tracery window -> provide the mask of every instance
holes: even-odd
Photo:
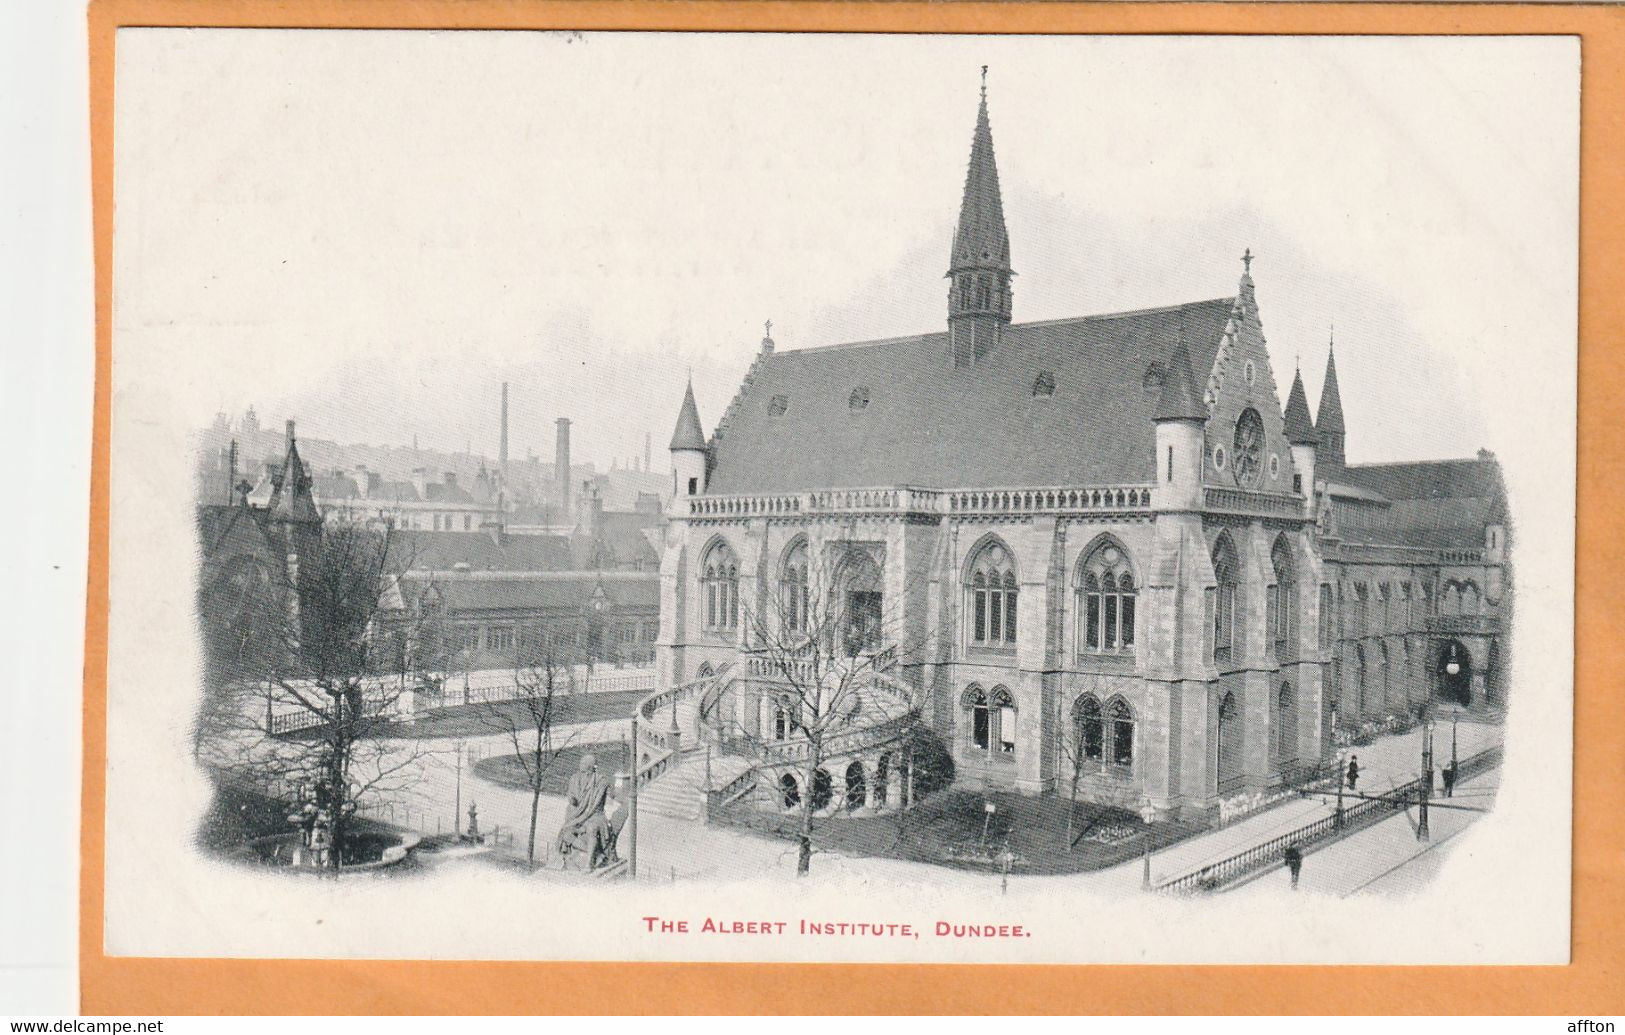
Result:
[[[1221,534],[1213,549],[1212,560],[1216,582],[1215,605],[1213,609],[1213,628],[1214,656],[1216,660],[1229,661],[1233,649],[1235,632],[1235,607],[1238,579],[1238,566],[1233,545],[1227,535]]]
[[[1010,758],[1015,754],[1017,720],[1013,697],[1003,686],[996,687],[989,693],[974,684],[967,689],[962,703],[970,712],[970,746],[977,751],[994,756]]]
[[[719,541],[708,551],[702,571],[705,629],[726,634],[738,628],[738,560],[726,543]]]
[[[1275,582],[1269,587],[1266,610],[1266,619],[1277,657],[1286,656],[1295,633],[1298,602],[1292,554],[1285,537],[1278,537],[1271,551],[1271,560]]]
[[[1234,478],[1238,485],[1245,487],[1256,487],[1261,481],[1263,461],[1264,429],[1262,420],[1257,410],[1248,407],[1238,418],[1233,435],[1231,464]]]
[[[1074,708],[1078,748],[1084,763],[1101,763],[1104,757],[1104,727],[1101,703],[1093,696],[1087,694],[1080,698]]]
[[[1121,545],[1109,540],[1098,544],[1079,564],[1077,580],[1077,622],[1076,639],[1079,653],[1114,653],[1132,650],[1135,644],[1137,589],[1129,560]]]
[[[1113,701],[1107,708],[1107,722],[1109,730],[1110,761],[1113,766],[1132,766],[1134,751],[1134,720],[1132,711],[1124,700],[1120,698]]]
[[[787,553],[781,573],[780,590],[780,603],[785,631],[792,633],[804,632],[808,621],[808,553],[806,540],[798,540]]]
[[[966,588],[967,610],[970,620],[970,643],[977,647],[1004,648],[1014,646],[1017,636],[1018,585],[1013,559],[1003,544],[995,540],[987,543],[979,549],[972,562]]]

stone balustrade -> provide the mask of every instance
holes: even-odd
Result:
[[[1304,517],[1305,502],[1303,497],[1235,488],[1208,486],[1204,488],[1204,505],[1208,512],[1253,516],[1284,517]]]
[[[847,514],[912,515],[942,516],[1050,513],[1149,512],[1151,504],[1151,485],[1139,483],[1122,485],[1036,487],[938,490],[907,486],[819,490],[804,493],[704,495],[686,499],[687,516],[692,519],[716,519]]]

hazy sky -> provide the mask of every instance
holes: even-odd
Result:
[[[1334,319],[1351,460],[1469,455],[1481,445],[1516,451],[1520,426],[1555,415],[1571,423],[1575,331],[1578,49],[1571,39],[994,38],[395,32],[121,30],[118,41],[115,355],[162,373],[119,385],[197,426],[219,409],[296,417],[311,436],[495,452],[498,384],[512,381],[513,452],[551,454],[554,417],[573,417],[578,460],[642,455],[644,431],[653,431],[659,471],[689,368],[708,432],[735,391],[770,317],[781,350],[936,330],[945,326],[946,266],[974,121],[979,65],[989,64],[990,111],[1012,245],[1017,322],[1233,295],[1249,246],[1265,331],[1283,391],[1300,353],[1313,407]]]

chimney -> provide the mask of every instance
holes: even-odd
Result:
[[[228,505],[233,501],[233,497],[236,490],[238,453],[238,444],[234,437],[230,443],[228,460],[227,495]]]
[[[561,417],[556,420],[555,482],[560,509],[560,518],[567,522],[570,518],[572,511],[570,461],[570,419]]]
[[[366,466],[357,464],[353,470],[353,477],[357,485],[360,497],[365,500],[370,497],[372,487],[371,474]]]
[[[652,433],[646,431],[644,456],[643,463],[643,470],[645,474],[652,470]]]
[[[419,499],[427,499],[427,483],[428,473],[426,468],[422,467],[417,467],[412,470],[412,483]]]
[[[509,382],[503,382],[501,388],[500,432],[499,443],[499,466],[502,472],[506,474],[508,463],[509,437]]]
[[[443,478],[445,486],[449,489],[455,490],[457,487],[457,476],[455,471],[444,471]]]

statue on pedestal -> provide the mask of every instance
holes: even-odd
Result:
[[[566,814],[555,843],[565,869],[593,870],[602,865],[611,850],[609,828],[604,812],[610,785],[597,773],[596,757],[589,753],[582,756],[577,772],[571,777],[567,789]]]

